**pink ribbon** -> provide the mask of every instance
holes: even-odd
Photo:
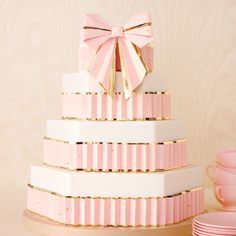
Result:
[[[135,89],[135,88],[141,84],[145,76],[149,72],[147,66],[139,50],[153,40],[150,15],[149,13],[145,12],[134,16],[122,27],[120,26],[112,27],[100,16],[96,14],[88,14],[84,16],[83,21],[82,38],[85,43],[96,50],[96,54],[91,62],[89,69],[90,73],[103,88],[106,92],[112,96],[114,95],[115,83],[115,73],[116,53],[119,51],[123,82],[123,87],[126,99],[128,98]]]

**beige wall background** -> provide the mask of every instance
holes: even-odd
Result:
[[[79,33],[82,13],[99,13],[113,24],[119,24],[125,22],[132,14],[147,10],[151,11],[155,36],[155,65],[166,78],[172,95],[172,103],[173,117],[181,118],[186,122],[187,130],[189,161],[195,164],[202,164],[206,165],[214,161],[216,149],[229,146],[236,146],[236,0],[230,0],[86,0],[0,0],[0,184],[7,185],[20,185],[28,183],[31,163],[42,163],[42,137],[44,136],[46,119],[60,117],[60,98],[62,73],[77,72],[78,56]]]

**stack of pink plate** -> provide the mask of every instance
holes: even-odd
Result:
[[[193,234],[191,235],[198,236],[228,236],[226,235],[231,236],[235,235],[236,236],[236,212],[214,212],[210,213],[204,214],[198,216],[193,219],[193,226],[192,224]]]

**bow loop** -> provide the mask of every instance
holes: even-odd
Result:
[[[143,12],[138,14],[137,14],[133,16],[125,23],[123,27],[125,30],[139,26],[139,25],[144,24],[151,23],[151,19],[150,14],[149,12]]]
[[[144,13],[138,14],[130,18],[130,19],[123,27],[119,26],[112,27],[100,16],[96,14],[86,14],[83,19],[82,40],[91,47],[96,49],[96,54],[91,63],[89,70],[91,74],[111,96],[114,94],[114,89],[116,51],[118,48],[120,57],[124,91],[127,99],[134,89],[141,84],[145,76],[148,72],[147,66],[142,58],[140,54],[140,49],[149,43],[153,40],[151,25],[151,21],[149,13],[145,12]]]
[[[98,28],[102,29],[111,30],[111,26],[99,15],[97,14],[87,14],[83,16],[83,27],[89,27]]]

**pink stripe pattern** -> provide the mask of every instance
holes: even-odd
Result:
[[[142,93],[132,94],[130,98],[127,101],[123,93],[116,93],[113,98],[109,95],[105,93],[90,93],[82,94],[78,93],[72,94],[62,93],[62,117],[67,118],[85,119],[92,120],[129,120],[168,119],[170,118],[170,94],[167,92],[161,92],[157,93],[153,92],[149,92],[147,93]]]
[[[127,143],[71,143],[45,138],[44,137],[43,152],[44,163],[52,166],[66,168],[72,170],[93,170],[106,171],[110,170],[115,171],[140,171],[144,172],[148,171],[167,170],[182,167],[187,165],[186,140],[182,140],[160,143],[149,143],[145,144]]]
[[[136,227],[143,226],[148,227],[168,225],[180,222],[203,212],[204,210],[204,188],[199,188],[194,190],[186,191],[180,194],[163,198],[94,198],[90,197],[80,198],[64,197],[42,190],[29,186],[28,187],[28,193],[27,209],[32,212],[45,217],[54,221],[68,225],[79,226],[111,226]]]

